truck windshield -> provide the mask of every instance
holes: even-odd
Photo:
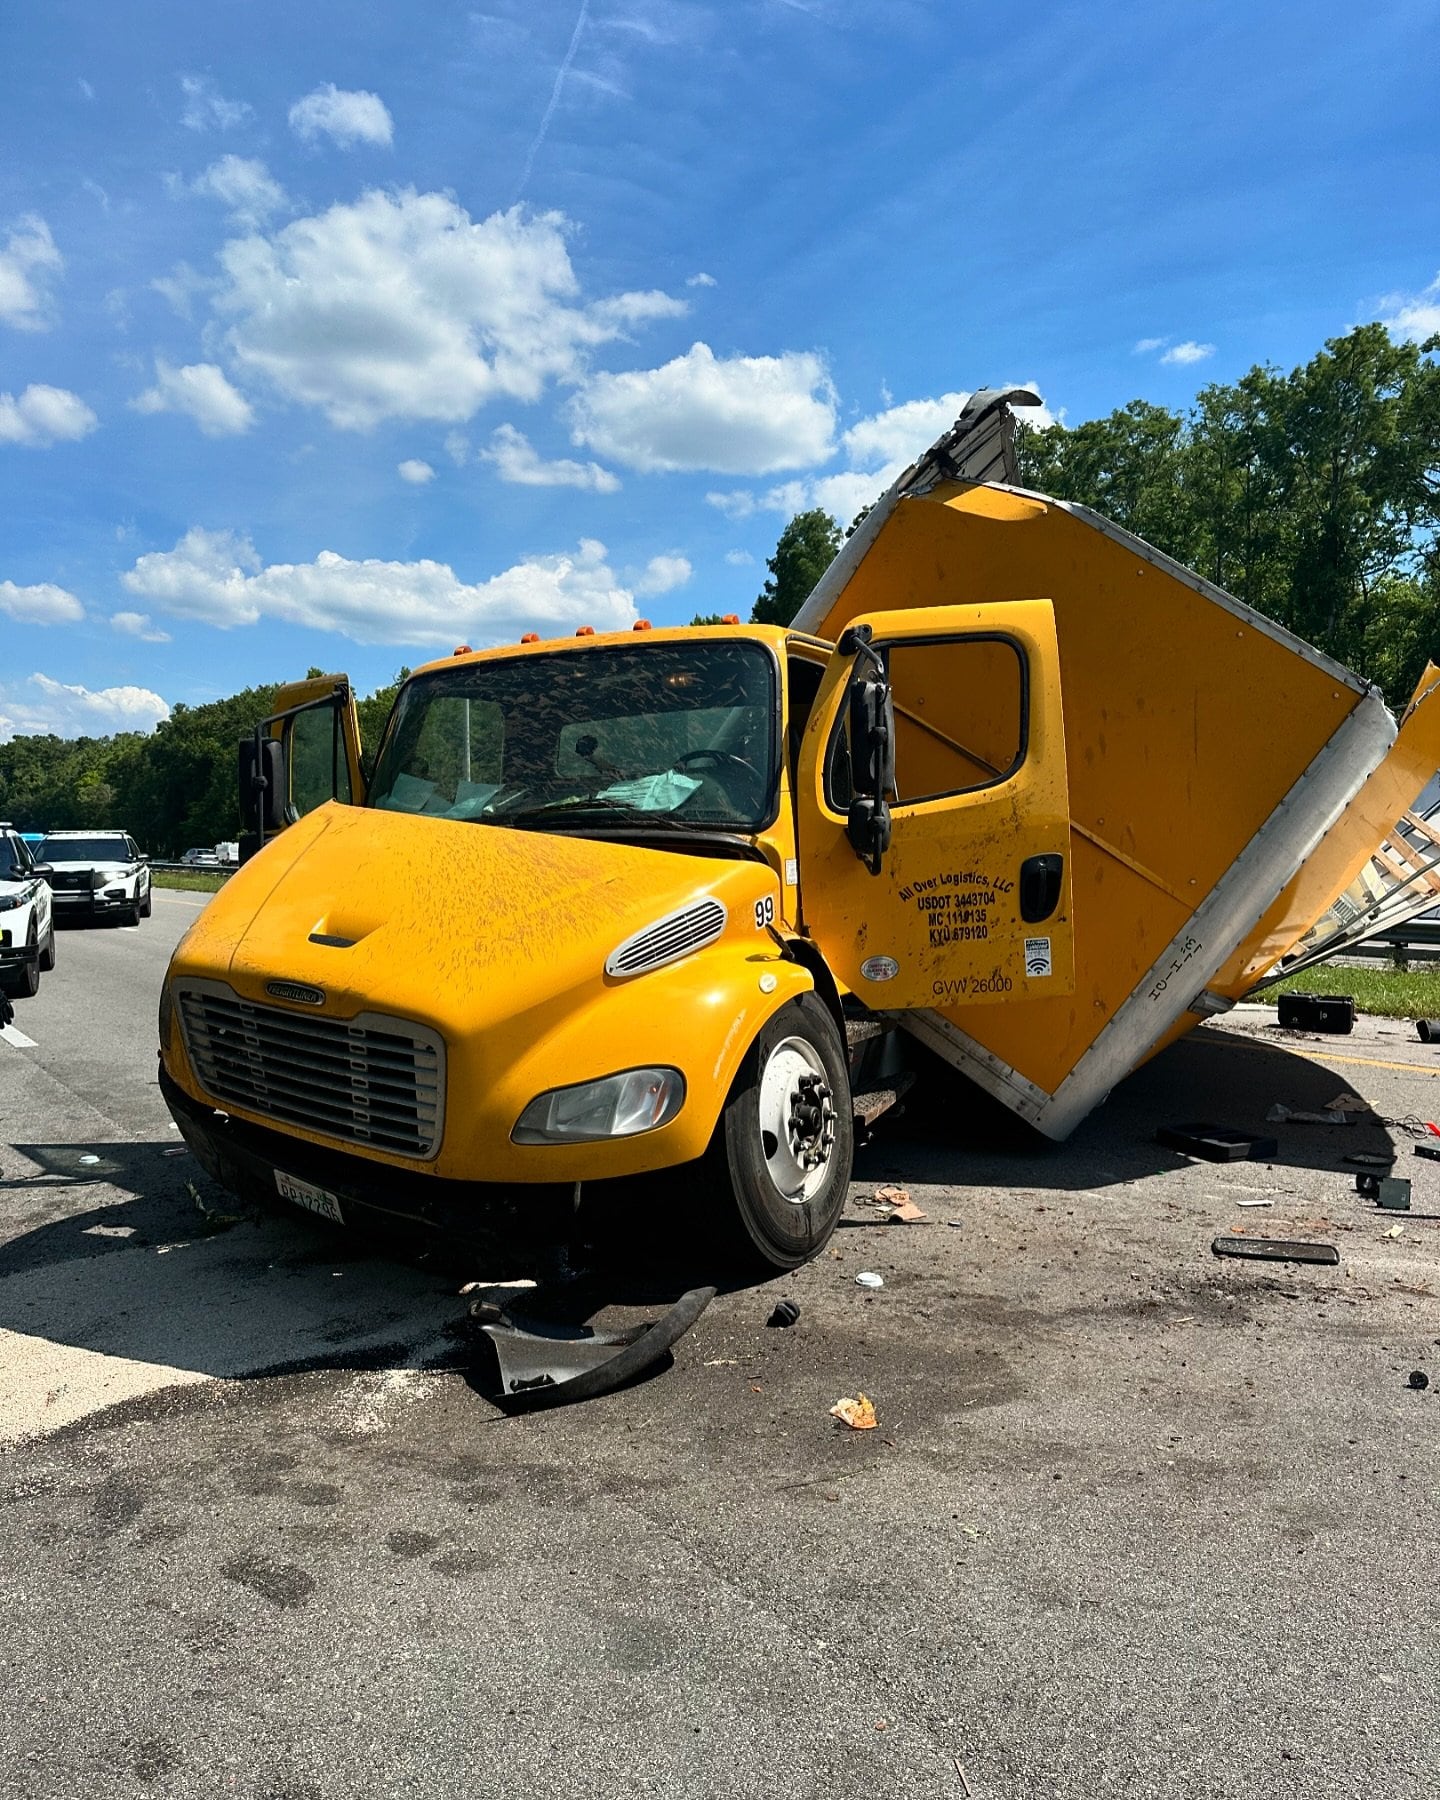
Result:
[[[104,862],[127,863],[132,860],[125,839],[120,837],[98,836],[70,838],[59,837],[46,839],[40,847],[39,860],[51,862]]]
[[[775,661],[763,644],[731,641],[607,646],[463,665],[418,677],[403,689],[370,786],[370,805],[390,810],[561,832],[639,825],[751,832],[768,823],[776,805],[778,676]]]

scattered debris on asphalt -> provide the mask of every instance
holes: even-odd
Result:
[[[910,1202],[910,1194],[907,1188],[895,1185],[885,1184],[877,1188],[872,1196],[862,1203],[886,1207],[893,1207]]]
[[[856,1284],[869,1289],[878,1289],[884,1287],[884,1278],[879,1274],[872,1271],[861,1271],[855,1277]]]
[[[928,1222],[928,1215],[907,1197],[902,1203],[893,1208],[887,1222],[915,1223]]]
[[[1418,1039],[1425,1043],[1440,1043],[1440,1020],[1434,1019],[1421,1019],[1416,1022],[1416,1030]]]
[[[1384,1235],[1388,1238],[1397,1238],[1404,1235],[1405,1228],[1403,1225],[1397,1224],[1390,1227]]]
[[[1290,1261],[1330,1265],[1338,1265],[1339,1255],[1337,1247],[1330,1243],[1253,1237],[1238,1235],[1217,1236],[1211,1244],[1214,1255],[1259,1260]]]
[[[1429,1385],[1429,1377],[1424,1371],[1415,1370],[1410,1372],[1407,1384],[1412,1391],[1425,1391]]]
[[[1282,1028],[1348,1036],[1352,1032],[1355,1019],[1355,1001],[1351,996],[1290,993],[1277,996],[1277,1022]]]
[[[766,1321],[767,1327],[780,1328],[790,1328],[799,1320],[801,1309],[796,1301],[786,1298],[777,1303]]]
[[[1331,1108],[1321,1111],[1294,1109],[1277,1102],[1270,1107],[1265,1116],[1267,1123],[1301,1123],[1340,1127],[1350,1127],[1355,1121],[1355,1113],[1348,1109]]]
[[[1413,1145],[1413,1151],[1415,1155],[1423,1159],[1435,1161],[1440,1161],[1440,1144],[1424,1142],[1418,1142]]]
[[[1394,1158],[1393,1153],[1387,1155],[1366,1153],[1356,1153],[1343,1156],[1342,1160],[1348,1164],[1372,1167],[1389,1168],[1393,1166]],[[1416,1154],[1432,1154],[1429,1150],[1417,1148]],[[1440,1148],[1433,1153],[1440,1159]]]
[[[472,1301],[471,1317],[493,1346],[501,1384],[501,1393],[492,1397],[507,1411],[531,1410],[591,1398],[624,1385],[658,1361],[698,1319],[717,1292],[712,1285],[689,1290],[660,1318],[620,1332],[597,1332],[587,1326],[547,1322],[527,1316],[522,1326],[496,1301]]]
[[[858,1204],[878,1210],[882,1216],[881,1222],[919,1223],[926,1220],[928,1216],[913,1203],[908,1188],[887,1184],[878,1187],[872,1195],[859,1197]]]
[[[1409,1179],[1377,1176],[1362,1172],[1355,1176],[1355,1189],[1360,1195],[1375,1201],[1381,1209],[1398,1211],[1410,1211],[1412,1195],[1412,1184]]]
[[[1204,1160],[1223,1162],[1242,1160],[1266,1161],[1278,1155],[1278,1141],[1207,1122],[1196,1122],[1180,1125],[1162,1127],[1156,1131],[1156,1143]]]
[[[874,1430],[878,1424],[873,1403],[863,1392],[853,1397],[843,1397],[830,1410],[830,1414],[852,1429],[857,1430]]]
[[[947,1227],[954,1229],[961,1229],[964,1225],[964,1221],[958,1218],[953,1218],[946,1221]]]
[[[1236,1206],[1242,1208],[1261,1208],[1273,1206],[1273,1200],[1266,1198],[1252,1198],[1250,1199],[1240,1199],[1235,1202]]]

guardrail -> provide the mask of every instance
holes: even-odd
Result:
[[[1424,962],[1440,961],[1440,921],[1415,920],[1388,929],[1346,952],[1347,956],[1369,960]]]
[[[237,864],[196,863],[153,858],[149,858],[148,865],[152,871],[175,873],[231,875],[236,871]]]

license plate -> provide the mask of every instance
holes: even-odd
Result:
[[[283,1198],[339,1224],[345,1223],[337,1197],[328,1191],[290,1176],[275,1170],[276,1189]]]

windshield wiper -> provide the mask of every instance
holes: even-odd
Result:
[[[693,827],[669,814],[649,811],[627,802],[593,797],[583,797],[552,802],[508,812],[499,812],[489,815],[489,822],[518,827],[541,826],[547,821],[563,816],[596,815],[601,818],[613,817],[625,824],[687,833]]]

